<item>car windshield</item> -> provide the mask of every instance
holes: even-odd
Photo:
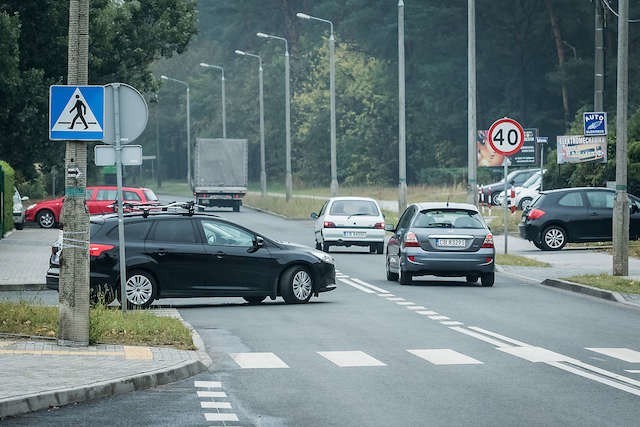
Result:
[[[419,213],[411,227],[420,228],[467,228],[480,229],[485,228],[484,223],[478,213],[462,209],[448,209],[444,210],[424,210]]]
[[[144,194],[147,200],[147,201],[154,202],[158,201],[159,200],[155,193],[152,190],[148,189],[144,189]]]
[[[335,200],[332,205],[329,212],[333,216],[352,216],[356,215],[369,216],[379,216],[379,211],[375,202],[368,200]]]
[[[539,184],[540,179],[541,176],[539,172],[537,172],[527,179],[522,185],[522,187],[526,187],[528,188]]]

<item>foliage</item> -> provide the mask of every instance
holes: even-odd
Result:
[[[616,292],[631,293],[640,294],[640,281],[634,280],[624,277],[611,276],[611,275],[605,273],[597,275],[582,275],[563,278],[563,280],[579,283],[591,286]]]
[[[531,258],[515,255],[509,254],[496,254],[496,265],[510,265],[514,266],[535,267],[547,267],[551,266],[548,263],[535,260]]]
[[[154,346],[171,346],[180,349],[195,350],[190,330],[177,319],[164,317],[159,317],[148,311],[130,311],[125,314],[118,310],[100,305],[90,309],[89,316],[89,344],[149,345]],[[58,307],[43,306],[35,301],[31,302],[26,301],[14,302],[0,300],[0,332],[28,336],[37,336],[53,338],[57,336],[58,320]]]
[[[0,232],[0,238],[6,232],[12,230],[14,225],[13,220],[12,211],[13,204],[14,170],[9,164],[4,161],[0,160],[0,177],[3,177],[4,181],[1,186],[3,189],[3,198],[2,203],[5,208],[3,211],[3,217],[1,221],[3,228]]]

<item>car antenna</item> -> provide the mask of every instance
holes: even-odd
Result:
[[[446,207],[449,207],[449,203],[450,195],[448,195],[447,198]]]

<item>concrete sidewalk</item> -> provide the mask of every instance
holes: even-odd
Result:
[[[211,363],[196,332],[191,328],[198,351],[183,351],[167,348],[97,345],[84,348],[59,347],[54,340],[20,338],[0,335],[0,409],[0,418],[23,413],[155,386],[182,379],[208,369]],[[580,274],[612,273],[612,257],[605,252],[583,249],[567,249],[557,252],[542,252],[526,241],[514,236],[508,236],[507,253],[524,256],[548,263],[551,267],[531,267],[497,266],[497,272],[533,283],[540,283],[640,307],[640,294],[626,295],[604,291],[563,281],[559,278]],[[58,230],[47,230],[26,226],[24,230],[12,232],[0,240],[0,301],[4,291],[16,291],[44,289],[51,244],[58,238]],[[629,259],[630,276],[640,277],[640,260]],[[504,236],[495,236],[495,243],[498,254],[504,252]],[[160,315],[180,316],[176,310],[155,310]],[[28,300],[31,292],[24,292],[24,297]],[[14,292],[4,292],[7,297]]]

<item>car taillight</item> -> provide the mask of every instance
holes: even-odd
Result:
[[[546,212],[540,209],[535,208],[531,210],[530,210],[528,214],[527,213],[527,218],[531,220],[535,220],[541,217],[546,214]]]
[[[420,247],[416,234],[413,232],[407,232],[405,235],[404,241],[403,243],[403,247]]]
[[[374,228],[375,229],[384,229],[385,225],[385,223],[383,222],[377,222],[379,223],[375,223]]]
[[[91,243],[89,248],[89,252],[90,256],[94,256],[95,257],[99,256],[104,252],[110,250],[114,248],[114,245],[102,244],[95,244]]]
[[[335,223],[334,223],[330,221],[324,221],[323,226],[325,228],[334,228],[336,227]]]
[[[491,233],[490,233],[488,234],[487,234],[483,242],[482,247],[483,248],[494,248],[494,244],[493,237]]]

